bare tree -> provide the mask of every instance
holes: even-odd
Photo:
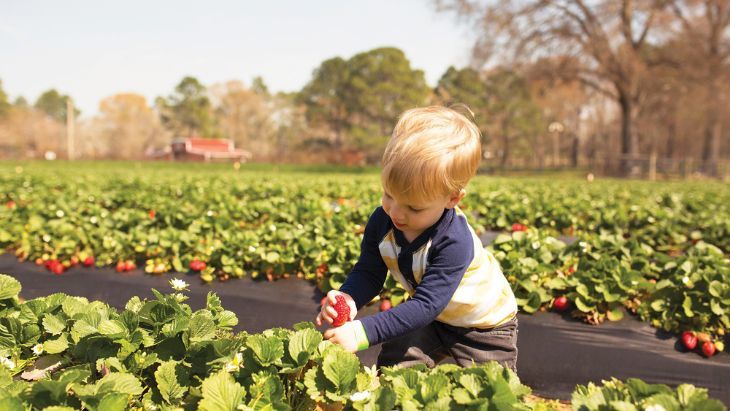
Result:
[[[681,24],[680,38],[683,40],[690,57],[684,65],[683,71],[690,81],[694,81],[705,87],[706,99],[706,116],[703,133],[702,157],[704,172],[714,176],[718,174],[718,161],[720,153],[720,144],[722,137],[722,109],[727,106],[727,97],[724,93],[722,85],[728,81],[727,65],[730,61],[730,0],[675,0],[670,2],[672,11]]]
[[[505,0],[501,1],[455,0],[435,0],[439,9],[445,11],[453,11],[477,24],[480,35],[474,47],[473,54],[478,64],[487,64],[493,59],[509,59],[515,62],[535,60],[553,56],[564,56],[569,61],[579,61],[580,65],[570,65],[559,72],[563,77],[576,79],[608,96],[619,105],[621,114],[621,139],[622,171],[628,173],[632,168],[632,159],[638,155],[638,137],[632,128],[643,94],[641,79],[645,74],[648,65],[652,63],[644,52],[652,30],[658,22],[667,15],[666,1],[656,0],[607,0],[590,2],[583,0]]]

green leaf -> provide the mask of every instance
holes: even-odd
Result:
[[[235,313],[231,311],[225,310],[218,314],[216,319],[219,327],[224,328],[235,327],[238,323],[238,319]]]
[[[54,340],[48,340],[43,343],[43,348],[46,353],[51,354],[56,354],[61,353],[68,349],[69,345],[67,338],[67,334],[64,333],[58,338]]]
[[[195,342],[207,341],[212,339],[215,335],[216,327],[211,314],[207,311],[198,311],[190,318],[189,329],[190,341]]]
[[[322,369],[325,377],[341,391],[347,390],[354,382],[360,366],[360,360],[353,354],[342,350],[336,349],[327,352],[322,364]]]
[[[25,411],[26,407],[24,406],[22,401],[18,398],[10,397],[0,399],[0,410],[7,411]]]
[[[98,394],[102,394],[112,392],[125,393],[125,394],[137,396],[143,394],[143,388],[139,380],[134,375],[127,373],[111,373],[99,380],[96,384]]]
[[[128,395],[123,393],[110,393],[102,397],[97,408],[97,411],[124,411],[128,409]]]
[[[694,317],[694,313],[692,310],[692,300],[689,295],[685,295],[682,306],[684,310],[685,315],[688,317]]]
[[[247,338],[245,345],[250,348],[253,352],[257,361],[264,367],[274,364],[279,364],[284,353],[283,342],[278,338],[274,336],[270,337],[266,337],[262,335],[254,335]]]
[[[4,274],[0,274],[0,300],[9,299],[17,297],[21,291],[22,287],[19,281],[12,277],[8,275]]]
[[[241,385],[234,381],[233,377],[222,369],[216,374],[214,374],[205,379],[202,384],[202,392],[203,398],[198,404],[199,410],[210,411],[231,411],[236,410],[239,404],[243,401],[246,391]]]
[[[57,335],[61,333],[65,330],[66,326],[66,322],[60,317],[56,315],[52,314],[46,314],[43,319],[42,324],[46,332],[52,335]]]
[[[606,312],[607,318],[611,321],[617,321],[621,320],[624,316],[624,312],[620,305],[615,307],[611,309],[610,309]]]
[[[102,320],[98,327],[98,331],[102,334],[113,338],[116,337],[121,337],[127,335],[127,330],[125,326],[120,321],[116,320]]]
[[[176,361],[166,361],[161,364],[154,373],[158,389],[164,400],[168,403],[172,404],[177,400],[182,398],[187,391],[187,387],[180,382],[182,376],[178,374],[177,369],[184,370]]]
[[[126,303],[125,308],[126,310],[131,311],[137,314],[140,310],[144,305],[144,304],[140,299],[139,297],[135,296],[134,296]]]
[[[315,352],[319,344],[322,340],[322,334],[312,329],[307,328],[298,331],[293,334],[289,341],[289,353],[298,366],[303,366],[309,358],[311,353]]]
[[[588,313],[595,311],[596,307],[595,305],[590,305],[585,303],[581,297],[576,297],[575,302],[576,306],[581,312]]]
[[[442,396],[442,391],[448,387],[448,378],[442,374],[432,374],[424,379],[420,387],[420,395],[425,405],[435,401]]]
[[[464,374],[459,377],[459,382],[467,391],[471,398],[477,398],[481,390],[481,384],[477,376],[473,374]]]

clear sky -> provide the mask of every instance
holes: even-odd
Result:
[[[271,91],[298,91],[311,77],[312,71],[324,60],[337,56],[348,58],[357,53],[381,46],[394,46],[404,51],[412,66],[424,71],[429,84],[434,85],[449,65],[463,66],[468,63],[473,38],[470,29],[449,13],[437,13],[431,0],[280,0],[262,1],[74,0],[60,1],[0,0],[0,76],[4,89],[12,100],[22,95],[31,103],[45,90],[52,88],[73,97],[85,116],[96,114],[99,100],[119,92],[135,92],[146,96],[150,102],[157,96],[170,94],[177,83],[186,75],[194,76],[207,85],[236,79],[249,84],[254,76],[261,75]]]

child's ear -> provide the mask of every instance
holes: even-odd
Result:
[[[446,208],[449,209],[453,208],[459,204],[459,203],[464,197],[466,193],[465,189],[461,189],[458,193],[455,193],[450,196]]]

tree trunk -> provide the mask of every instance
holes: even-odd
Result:
[[[502,129],[502,135],[503,145],[502,147],[503,151],[501,159],[501,168],[505,170],[509,156],[509,143],[508,128],[503,122]]]
[[[720,141],[722,130],[722,125],[720,118],[719,111],[721,107],[721,87],[717,81],[717,75],[708,82],[707,99],[707,119],[704,130],[704,137],[702,155],[702,171],[706,174],[713,177],[718,177],[718,160],[720,149]]]
[[[621,153],[620,172],[625,176],[635,176],[638,172],[636,165],[638,144],[636,136],[633,130],[633,122],[636,112],[636,104],[631,98],[623,93],[621,93],[618,100],[621,110]]]
[[[572,168],[577,168],[578,166],[579,148],[580,146],[579,137],[576,133],[573,136],[571,156],[571,164]]]

